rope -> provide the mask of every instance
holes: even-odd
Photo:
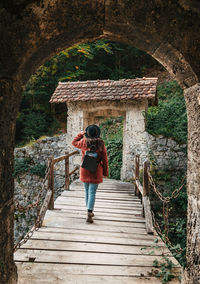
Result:
[[[177,198],[184,185],[187,183],[183,181],[186,179],[186,174],[182,180],[182,185],[178,188],[173,191],[171,195],[171,196],[164,197],[159,191],[156,187],[155,183],[152,176],[151,175],[151,174],[148,170],[147,172],[149,180],[150,183],[155,193],[162,202],[167,203],[169,203],[174,197],[174,199]]]
[[[164,197],[156,187],[155,183],[151,174],[148,170],[147,172],[149,181],[155,193],[158,197],[163,203],[163,209],[164,229],[164,240],[168,245],[168,246],[172,248],[173,246],[168,237],[169,229],[169,202],[173,199],[177,198],[183,187],[186,183],[185,181],[186,177],[186,174],[183,178],[181,182],[183,184],[178,188],[177,188],[172,192],[171,196]],[[157,221],[156,220],[154,212],[151,210],[154,227],[159,236],[163,239],[163,234],[161,229]],[[183,252],[183,249],[181,248],[175,250],[176,252],[181,253]]]
[[[41,201],[42,195],[43,192],[46,186],[46,184],[45,184],[49,174],[50,168],[49,166],[46,168],[45,175],[41,189],[38,194],[37,197],[37,199],[34,203],[30,204],[26,205],[28,206],[22,206],[15,198],[14,201],[15,205],[15,209],[16,209],[20,212],[30,211],[31,209],[36,208],[37,208]]]
[[[46,186],[45,183],[48,178],[50,170],[50,164],[49,164],[46,170],[45,174],[45,178],[44,178],[42,187],[38,194],[36,202],[25,207],[21,206],[18,201],[15,200],[15,204],[16,208],[20,211],[28,211],[34,208],[37,208],[37,213],[36,220],[34,225],[28,232],[20,241],[15,244],[14,248],[14,252],[30,239],[35,231],[36,231],[40,228],[41,224],[41,218],[40,213],[39,206],[42,200],[42,194],[45,187]]]

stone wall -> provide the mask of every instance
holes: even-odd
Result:
[[[185,144],[178,144],[176,141],[171,138],[167,138],[160,135],[156,137],[149,134],[148,135],[148,139],[147,143],[148,151],[148,155],[149,159],[153,161],[158,168],[163,168],[176,169],[177,171],[182,170],[186,171],[187,165],[187,145]]]
[[[143,140],[141,140],[141,144],[136,145],[132,137],[133,143],[129,142],[129,149],[128,156],[126,156],[126,160],[129,161],[129,166],[126,171],[126,175],[130,178],[127,179],[132,179],[134,170],[135,162],[135,156],[136,154],[140,155],[140,167],[142,167],[144,161],[148,159],[153,163],[155,167],[162,169],[166,168],[170,170],[182,171],[186,171],[187,165],[187,144],[180,144],[171,138],[167,138],[161,135],[157,136],[153,136],[146,132],[143,132]]]
[[[66,136],[64,133],[63,135],[51,137],[47,137],[46,139],[36,141],[32,146],[28,146],[21,148],[16,148],[14,153],[15,155],[15,160],[26,162],[31,166],[45,165],[47,166],[48,162],[48,158],[51,156],[57,157],[65,154],[66,148]],[[29,172],[22,173],[16,176],[15,181],[15,199],[18,200],[21,205],[24,206],[31,204],[37,200],[38,193],[41,189],[44,182],[44,179],[28,171]],[[34,217],[36,214],[36,209],[32,209],[29,211],[24,213],[22,212],[16,211],[15,216],[15,240],[20,240],[18,239],[25,234],[23,233],[29,230],[32,226],[34,222]],[[64,187],[65,180],[64,161],[55,164],[54,179],[54,185],[55,199],[63,191]],[[74,168],[70,157],[70,171]],[[72,175],[71,179],[77,178],[78,172],[76,174]],[[41,193],[43,198],[45,195],[46,189]],[[47,187],[47,182],[45,184]]]

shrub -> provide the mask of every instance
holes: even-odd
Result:
[[[178,85],[176,81],[164,83],[158,86],[158,96],[159,102],[158,106],[149,107],[146,113],[146,127],[147,131],[151,134],[157,135],[161,135],[174,138],[178,142],[183,143],[187,143],[187,119],[186,108],[184,98],[182,95],[182,89]]]
[[[29,162],[31,161],[28,159],[17,159],[19,158],[15,159],[14,167],[14,171],[13,176],[16,177],[21,174],[25,173],[29,171],[30,167]]]
[[[46,169],[46,165],[37,163],[39,164],[31,165],[30,162],[31,164],[31,159],[28,158],[18,159],[19,158],[15,159],[14,170],[13,176],[16,177],[24,173],[26,173],[31,172],[29,173],[34,174],[40,176],[42,178],[44,178]]]
[[[42,164],[37,164],[35,165],[30,168],[30,172],[33,174],[37,175],[42,178],[43,178],[45,177],[46,165]]]
[[[109,178],[116,179],[120,179],[120,175],[122,164],[122,156],[123,140],[122,135],[123,123],[123,117],[118,117],[116,118],[110,118],[101,123],[100,127],[101,129],[101,137],[104,139],[107,150],[109,163]]]
[[[43,134],[46,132],[47,127],[45,115],[39,112],[37,112],[29,110],[22,113],[20,115],[17,120],[16,129],[17,136],[16,137],[17,142],[18,140],[18,139],[22,138],[24,141],[28,141],[32,139],[37,139]]]

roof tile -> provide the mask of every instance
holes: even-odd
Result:
[[[59,83],[51,98],[50,103],[57,103],[71,101],[81,101],[104,100],[136,100],[147,99],[156,100],[156,92],[157,78],[137,78],[135,79],[123,79],[118,81],[106,80],[83,81],[69,82]]]

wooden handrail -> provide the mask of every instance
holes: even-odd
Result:
[[[151,207],[149,197],[149,185],[148,172],[147,172],[149,168],[149,161],[144,162],[143,169],[143,187],[141,184],[139,180],[139,166],[140,162],[139,155],[136,155],[135,162],[135,188],[136,186],[135,194],[137,195],[141,194],[142,198],[142,213],[143,217],[145,217],[146,230],[148,234],[153,234],[154,230],[153,225],[153,221],[151,211]]]
[[[67,152],[66,151],[65,155],[55,158],[51,157],[50,159],[49,157],[48,165],[50,169],[48,179],[48,191],[51,191],[51,194],[49,198],[49,192],[46,193],[48,193],[48,199],[47,197],[48,203],[46,201],[49,210],[53,210],[54,208],[54,165],[58,162],[65,160],[65,190],[69,190],[70,179],[69,179],[72,174],[77,170],[80,168],[78,167],[76,167],[73,171],[69,172],[69,157],[79,153],[79,151],[77,150],[71,153]],[[47,196],[47,195],[46,195],[45,200]]]
[[[64,160],[69,157],[79,153],[79,151],[77,150],[71,153],[66,152],[66,154],[64,155],[53,159],[53,162],[54,164],[63,160]]]

